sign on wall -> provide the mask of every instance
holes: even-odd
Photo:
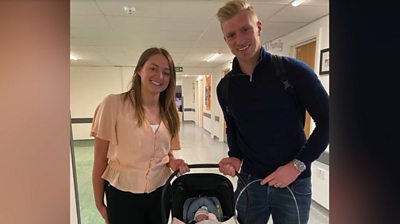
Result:
[[[179,66],[175,67],[176,72],[183,72],[183,67],[177,67]]]

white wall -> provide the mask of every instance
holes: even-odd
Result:
[[[216,104],[213,108],[214,114],[219,117],[220,120],[218,124],[216,124],[214,135],[218,137],[219,141],[225,141],[226,143],[225,123],[223,113],[221,108],[219,104],[218,105],[218,100],[216,94],[216,86],[219,82],[224,76],[224,71],[231,68],[232,65],[231,62],[226,62],[216,68],[215,76],[213,76],[213,82],[215,79],[215,86],[212,91],[215,91],[214,97],[215,95],[215,100],[213,97],[213,99],[216,103]]]
[[[204,113],[203,115],[203,129],[204,129],[209,132],[211,133],[209,134],[211,134],[212,124],[213,126],[212,122],[213,122],[211,118],[204,116]],[[205,112],[205,113],[210,114],[209,112]],[[209,136],[211,137],[211,135]]]
[[[71,103],[70,101],[71,117],[74,118],[93,118],[94,112],[99,103],[109,94],[123,92],[127,90],[133,73],[133,68],[129,67],[70,67],[70,95]],[[88,139],[93,138],[89,136],[91,124],[89,123],[82,124],[73,124],[73,140],[82,139]]]
[[[219,140],[221,142],[225,140],[224,118],[221,108],[218,102],[216,90],[216,88],[219,82],[224,75],[223,72],[217,72],[213,74],[212,79],[212,106],[211,111],[213,123],[211,131],[211,137],[217,137]],[[216,121],[215,117],[218,117],[219,121]]]

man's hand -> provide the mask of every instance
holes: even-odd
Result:
[[[225,175],[228,175],[234,177],[236,174],[240,169],[241,164],[241,160],[237,158],[233,157],[225,157],[227,158],[223,158],[219,163],[219,171]]]
[[[292,162],[280,167],[275,171],[265,178],[259,184],[264,185],[268,183],[269,186],[273,186],[277,188],[284,188],[286,187],[294,181],[295,181],[298,176],[299,176],[301,172],[297,170],[294,166],[293,162]]]

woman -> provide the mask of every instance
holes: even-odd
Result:
[[[164,48],[151,48],[143,51],[135,69],[130,90],[120,94],[112,94],[106,97],[96,109],[91,132],[91,136],[95,137],[93,173],[92,177],[95,202],[97,208],[107,224],[132,223],[161,224],[161,196],[162,188],[172,171],[179,170],[179,175],[189,171],[188,165],[181,159],[175,159],[171,150],[180,150],[179,131],[180,124],[175,102],[175,88],[176,76],[174,63],[170,55]],[[106,196],[106,204],[104,200],[104,192]]]

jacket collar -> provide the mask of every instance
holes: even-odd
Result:
[[[267,60],[271,60],[272,56],[271,57],[271,53],[267,52],[264,48],[265,47],[261,47],[258,61],[256,66],[262,61]],[[245,74],[241,71],[237,57],[235,56],[233,60],[232,67],[232,71],[233,75],[236,75]]]

